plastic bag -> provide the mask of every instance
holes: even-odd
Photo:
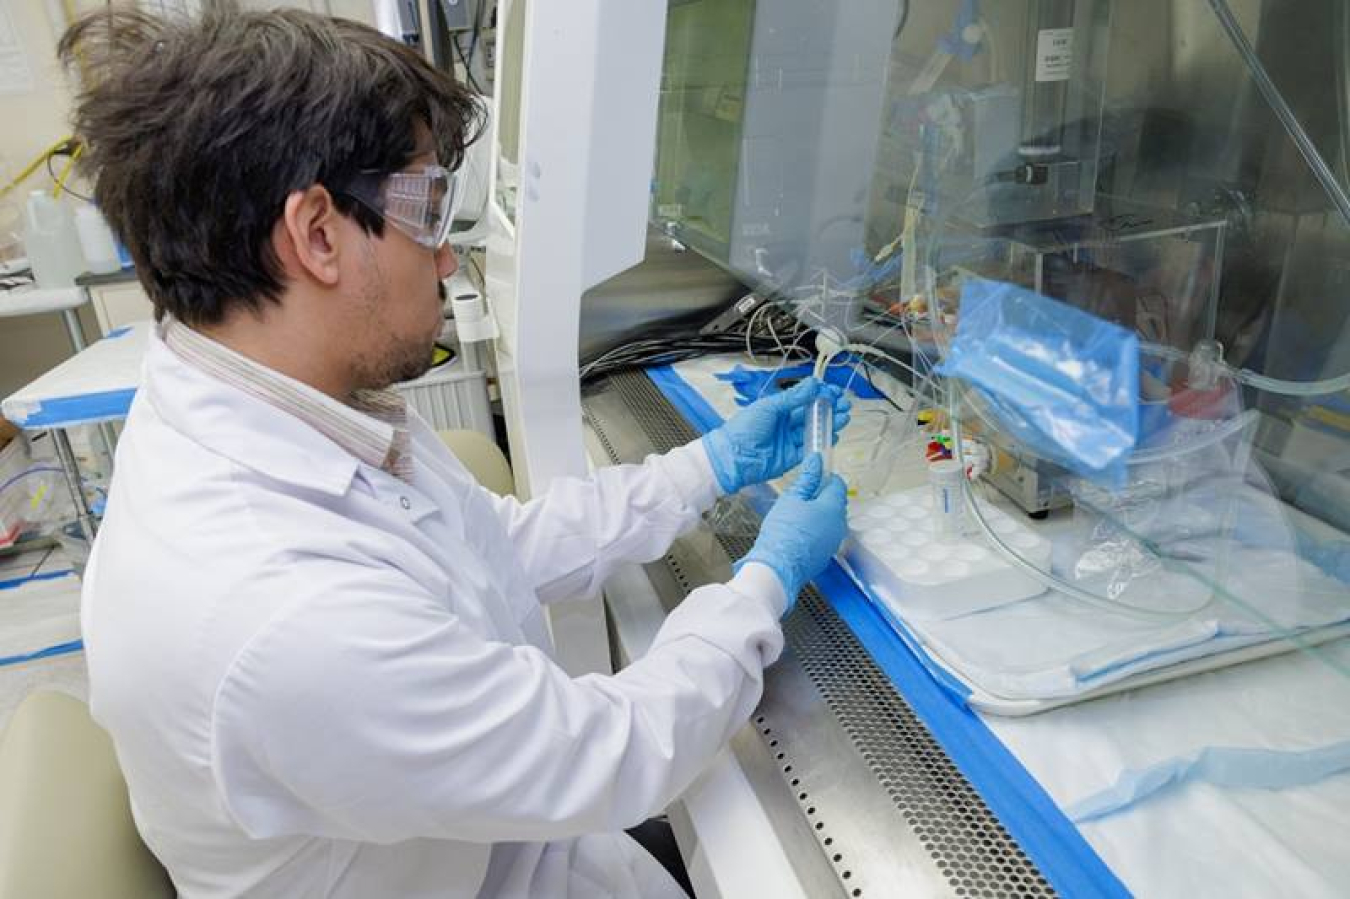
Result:
[[[1139,427],[1139,343],[1134,333],[1083,311],[1011,284],[972,279],[964,282],[956,334],[937,373],[970,383],[998,428],[1038,456],[1088,478],[1114,485],[1123,483],[1126,463],[1137,442]]]
[[[60,468],[52,461],[33,458],[24,438],[17,438],[0,449],[0,547],[11,545],[24,533],[40,528],[55,516],[69,511],[70,504],[66,496]]]

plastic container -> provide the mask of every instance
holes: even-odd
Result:
[[[920,487],[850,504],[849,514],[850,540],[845,546],[845,557],[852,568],[900,618],[947,619],[1015,602],[1043,593],[1046,587],[1036,578],[1012,566],[981,535],[938,537],[931,523],[936,516],[931,488]],[[981,510],[1000,538],[1035,565],[1049,567],[1052,544],[1015,517],[981,501]]]
[[[929,481],[932,493],[932,518],[934,534],[941,538],[957,537],[967,532],[966,515],[963,485],[964,473],[960,464],[954,459],[934,461],[928,465]]]
[[[833,400],[827,397],[819,397],[813,401],[808,410],[806,433],[806,454],[819,453],[822,458],[823,467],[822,472],[824,478],[828,478],[832,471],[833,429]]]
[[[29,195],[25,211],[24,242],[35,281],[40,289],[74,287],[76,278],[86,270],[70,206],[61,199],[53,197],[45,191],[34,191]]]
[[[97,208],[86,203],[75,210],[74,219],[80,246],[88,271],[97,274],[109,274],[121,271],[122,265],[116,242],[109,226]]]

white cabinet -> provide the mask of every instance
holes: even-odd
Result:
[[[101,334],[105,335],[118,328],[136,321],[153,319],[153,306],[137,281],[115,283],[90,285],[88,289]]]

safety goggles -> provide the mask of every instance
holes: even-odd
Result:
[[[376,172],[363,172],[341,192],[360,203],[419,244],[433,250],[443,245],[449,236],[461,194],[459,174],[437,165],[430,165],[417,172],[396,172],[388,174]]]

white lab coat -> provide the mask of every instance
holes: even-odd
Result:
[[[480,489],[423,423],[414,421],[415,484],[365,465],[298,420],[187,365],[152,337],[144,380],[120,444],[108,512],[87,571],[83,608],[93,715],[112,735],[142,834],[187,897],[674,897],[682,894],[658,865],[621,832],[674,800],[749,715],[761,694],[762,671],[781,651],[782,590],[769,568],[749,564],[731,583],[698,589],[667,619],[647,656],[615,676],[570,678],[552,661],[540,603],[593,594],[617,563],[655,559],[716,497],[715,479],[699,444],[553,486],[546,495],[524,505]]]

